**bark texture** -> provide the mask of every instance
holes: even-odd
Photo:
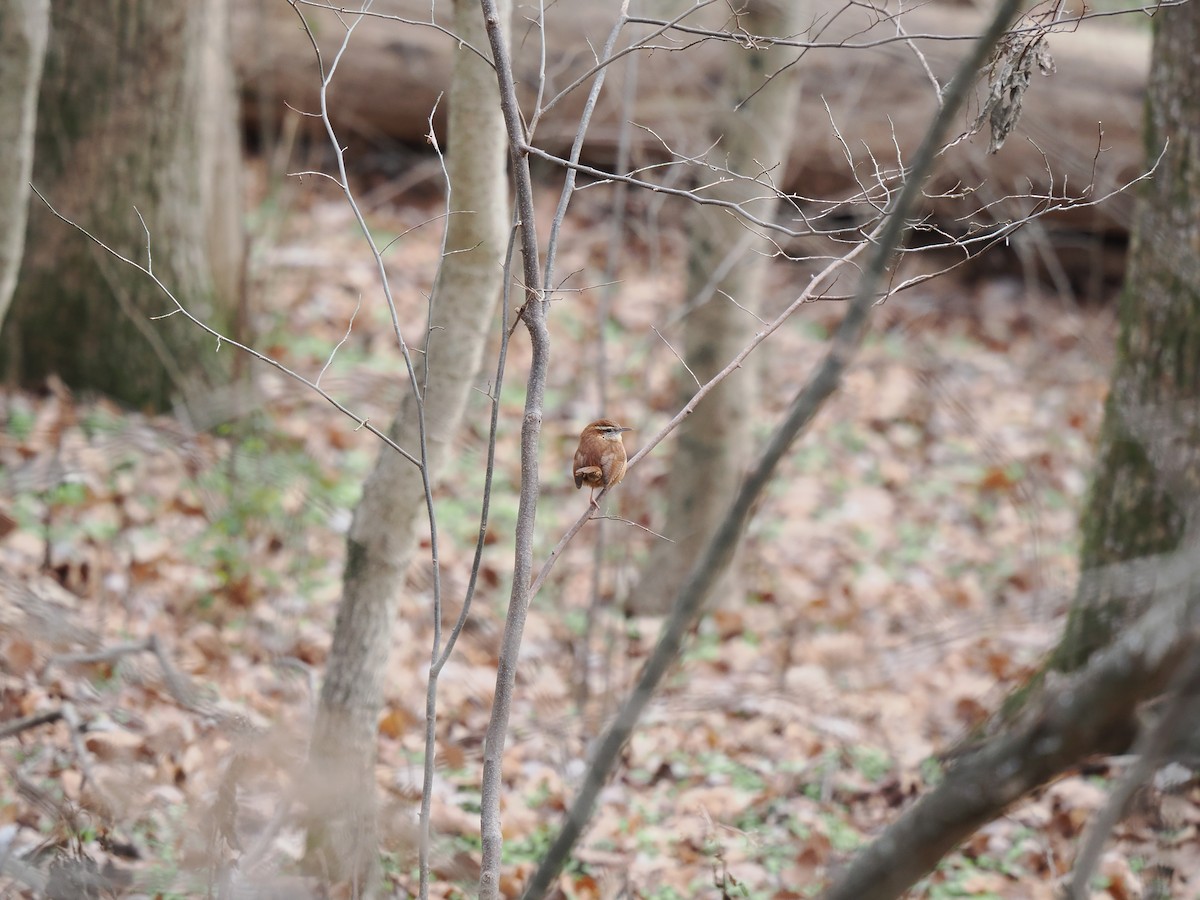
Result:
[[[386,671],[397,599],[416,546],[417,528],[428,518],[420,470],[385,447],[367,481],[350,531],[343,591],[321,696],[311,753],[315,771],[330,791],[321,814],[329,871],[341,874],[370,872],[376,852],[373,793],[377,721],[383,703]],[[494,71],[473,52],[462,48],[455,58],[446,164],[450,180],[450,209],[446,249],[431,301],[422,383],[428,466],[436,474],[450,454],[477,376],[502,289],[502,268],[510,218],[505,170],[507,144]],[[389,433],[398,444],[416,453],[419,444],[417,397],[409,393]],[[476,47],[487,47],[480,7],[472,0],[455,2],[455,31]],[[359,28],[385,27],[369,21]]]
[[[662,530],[673,542],[657,542],[638,586],[626,603],[641,614],[665,613],[725,513],[738,486],[750,454],[749,433],[756,406],[757,380],[749,367],[722,382],[680,426],[669,467],[667,517]],[[719,141],[714,155],[726,171],[710,173],[711,180],[726,179],[703,193],[741,204],[766,221],[775,218],[777,184],[782,177],[795,120],[799,81],[787,68],[798,52],[788,48],[752,49],[729,45],[728,76],[721,86],[711,140]],[[702,383],[711,379],[749,342],[758,323],[749,310],[758,309],[766,265],[774,246],[749,230],[745,222],[722,209],[696,205],[689,210],[689,241],[683,354],[689,368]],[[757,0],[747,4],[739,22],[752,34],[784,34],[794,33],[800,15],[794,4]],[[679,406],[687,403],[698,385],[685,371],[678,377]],[[733,566],[724,574],[724,594],[738,579]]]
[[[1050,665],[1062,671],[1077,668],[1127,620],[1141,611],[1115,579],[1104,578],[1104,567],[1177,549],[1183,541],[1196,539],[1200,508],[1200,53],[1200,5],[1160,10],[1146,108],[1145,137],[1147,158],[1152,161],[1167,148],[1155,178],[1146,184],[1138,204],[1126,283],[1121,302],[1118,355],[1101,433],[1095,477],[1082,520],[1083,542],[1081,570],[1097,574],[1081,581],[1063,638]]]
[[[62,212],[119,253],[146,264],[146,238],[139,211],[152,238],[153,270],[191,313],[218,328],[226,327],[238,295],[242,246],[236,104],[229,53],[228,0],[198,4],[180,0],[62,0],[52,5],[50,36],[41,88],[33,176],[38,189]],[[178,394],[195,403],[203,393],[199,385],[222,381],[230,353],[217,355],[215,342],[179,315],[154,322],[151,317],[172,313],[173,305],[145,275],[103,253],[37,203],[31,207],[27,247],[1,344],[9,378],[34,387],[54,373],[72,387],[101,391],[131,405],[163,409]]]
[[[38,90],[40,83],[49,26],[49,0],[0,0],[0,212],[0,324],[4,320],[16,281],[24,246],[29,193],[28,184],[31,176]]]

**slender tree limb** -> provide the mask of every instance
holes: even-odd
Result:
[[[1130,802],[1137,791],[1151,779],[1158,768],[1168,761],[1172,747],[1186,730],[1189,734],[1194,728],[1200,695],[1200,649],[1194,644],[1184,664],[1179,667],[1163,708],[1157,714],[1157,721],[1143,729],[1133,750],[1134,760],[1128,770],[1112,790],[1104,807],[1091,824],[1082,846],[1077,854],[1067,900],[1089,900],[1091,880],[1099,864],[1106,840],[1115,826],[1128,812]]]
[[[743,33],[717,30],[679,24],[681,17],[671,21],[642,16],[630,16],[628,23],[654,26],[663,31],[671,31],[711,39],[758,46],[767,44],[805,49],[835,49],[854,50],[873,49],[891,44],[924,41],[940,43],[978,41],[981,35],[971,33],[953,34],[923,33],[908,33],[900,30],[893,36],[865,41],[806,41],[767,35],[748,35]],[[1160,9],[1184,4],[1190,0],[1163,0],[1137,7],[1106,10],[1083,9],[1079,12],[1057,19],[1056,24],[1061,27],[1070,27],[1086,20],[1126,15],[1137,10],[1151,16]],[[1011,29],[1013,34],[1036,34],[1040,29],[1039,25]],[[880,14],[893,19],[897,14],[878,8]]]
[[[440,654],[436,645],[427,684],[427,722],[425,742],[425,755],[420,815],[421,841],[419,866],[420,894],[423,900],[428,896],[430,828],[431,821],[436,731],[436,702],[439,679],[467,622],[477,585],[486,540],[493,480],[500,407],[500,396],[505,372],[509,339],[508,316],[510,307],[511,271],[517,228],[511,229],[505,260],[500,322],[500,342],[494,386],[491,395],[491,412],[479,526],[474,555],[460,613],[449,633]]]
[[[492,712],[486,734],[481,791],[481,832],[482,854],[479,893],[481,900],[498,900],[502,842],[500,804],[502,789],[501,766],[511,709],[518,658],[529,604],[534,531],[539,490],[539,468],[538,451],[550,348],[540,270],[533,191],[525,138],[507,43],[495,0],[480,0],[496,72],[502,110],[509,140],[521,241],[525,302],[520,314],[530,337],[532,351],[521,435],[521,484],[515,536],[513,580],[498,664]]]
[[[186,676],[177,669],[157,635],[152,635],[141,641],[124,643],[90,652],[58,655],[51,657],[47,662],[47,667],[115,662],[126,656],[142,653],[151,653],[159,664],[168,693],[183,707],[193,712],[206,715],[216,714],[221,718],[228,718],[228,714],[218,712],[199,698],[199,693]]]
[[[822,231],[812,226],[815,221],[835,210],[860,202],[883,208],[878,200],[870,199],[872,189],[862,184],[860,193],[846,200],[838,201],[819,216],[806,216],[793,209],[789,212],[806,223],[804,228],[792,228],[778,221],[765,219],[750,212],[741,204],[729,200],[705,196],[693,189],[678,188],[572,161],[535,146],[526,148],[531,155],[564,168],[574,170],[605,182],[622,182],[654,193],[682,198],[692,202],[726,209],[748,223],[788,238],[819,236],[848,240],[847,229],[843,227]],[[1083,189],[1078,197],[1030,193],[1004,199],[1017,199],[1027,197],[1039,207],[1015,222],[1002,221],[977,229],[969,235],[957,238],[948,238],[944,243],[927,246],[923,245],[921,250],[958,248],[997,241],[1026,221],[1071,209],[1094,206],[1115,195],[1124,192],[1129,186],[1148,177],[1151,170],[1137,175],[1131,181],[1112,190],[1102,197],[1087,199],[1091,185]],[[889,173],[878,173],[881,190]],[[860,234],[860,228],[855,228],[854,235]],[[894,177],[902,177],[905,173],[899,172]],[[853,166],[853,156],[847,160]],[[794,199],[784,195],[783,199]]]
[[[828,283],[838,271],[849,265],[871,245],[864,241],[841,257],[831,262],[812,279],[808,287],[778,316],[762,330],[719,372],[703,385],[666,425],[642,445],[628,461],[627,472],[637,465],[688,416],[695,408],[719,383],[739,369],[748,356],[805,304],[817,299],[823,286]],[[565,533],[551,551],[533,583],[531,593],[536,595],[553,569],[565,548],[591,518],[590,506]],[[878,239],[880,232],[878,228],[870,235],[870,239]],[[608,491],[604,489],[596,496],[599,501]]]
[[[31,184],[30,188],[56,218],[78,231],[104,251],[116,259],[137,269],[147,276],[172,304],[174,308],[169,315],[182,314],[194,325],[216,339],[218,350],[223,343],[228,344],[260,361],[269,365],[313,391],[340,412],[355,422],[357,428],[362,428],[374,435],[411,463],[420,466],[420,461],[411,453],[400,446],[384,432],[370,423],[369,419],[358,415],[339,402],[317,384],[272,358],[219,332],[187,310],[168,287],[154,273],[148,265],[144,266],[113,249],[83,227],[57,210],[37,188]]]
[[[636,20],[628,16],[628,3],[623,1],[620,18],[610,38],[606,52],[595,65],[580,75],[543,106],[538,109],[539,118],[554,107],[576,89],[597,75],[602,75],[605,70],[620,59],[629,54],[648,49],[648,41],[664,32],[695,12],[717,1],[715,0],[698,0],[694,4],[669,22],[652,23],[658,27],[651,35],[616,53],[612,53],[616,36],[626,23]]]
[[[489,66],[494,65],[489,55],[476,47],[453,30],[437,23],[432,16],[433,10],[431,3],[431,17],[427,20],[422,20],[373,11],[369,9],[351,10],[344,6],[331,3],[322,3],[315,0],[294,0],[294,4],[337,13],[339,17],[348,12],[352,12],[357,16],[374,18],[391,21],[404,25],[409,25],[429,28],[444,35],[452,40],[455,45],[468,50]]]
[[[432,791],[436,758],[437,693],[438,686],[437,665],[442,648],[442,600],[440,586],[440,571],[436,546],[436,528],[431,543],[434,585],[430,673],[426,684],[426,714],[421,806],[418,823],[419,837],[418,858],[419,900],[428,900],[429,892]],[[434,123],[437,106],[436,102],[428,117],[428,139],[436,154],[445,184],[445,210],[448,226],[443,232],[438,256],[444,262],[448,256],[449,224],[453,211],[453,183],[440,145],[437,139]],[[428,302],[428,323],[425,353],[429,354],[433,329],[435,299],[438,293],[435,289],[430,294]],[[413,395],[419,409],[423,408],[423,399],[428,397],[430,365],[426,356],[420,393]]]
[[[906,216],[921,192],[952,118],[957,115],[980,68],[1020,7],[1020,0],[1002,0],[985,32],[959,66],[913,160],[909,178],[894,199],[870,254],[856,295],[833,336],[830,349],[812,377],[796,396],[784,419],[769,440],[764,452],[741,486],[727,514],[678,595],[659,640],[634,689],[598,743],[582,784],[567,813],[563,826],[526,887],[523,900],[539,900],[550,890],[592,813],[600,791],[619,758],[620,752],[665,674],[678,657],[686,635],[702,609],[710,589],[731,560],[756,501],[768,483],[781,459],[839,385],[841,377],[862,342],[878,285],[906,228]]]
[[[153,648],[150,637],[145,640],[114,645],[90,652],[63,654],[53,656],[47,662],[47,666],[57,666],[62,667],[74,665],[85,665],[106,662],[116,662],[125,656],[143,652],[150,652]]]
[[[505,258],[503,295],[500,321],[501,331],[495,379],[491,392],[491,412],[484,483],[481,500],[480,525],[462,609],[458,619],[449,634],[442,654],[433,667],[433,673],[439,673],[449,660],[455,644],[465,625],[477,585],[487,535],[494,470],[500,408],[500,396],[506,369],[508,346],[508,319],[511,306],[512,264],[518,227],[514,224]]]
[[[545,268],[542,284],[551,291],[559,235],[570,201],[575,191],[577,172],[568,165],[558,205],[551,224],[550,236],[547,245]],[[576,133],[569,154],[569,163],[578,164],[589,124],[605,80],[608,69],[606,65],[598,69],[594,82],[588,94]],[[601,53],[601,62],[609,60],[628,11],[628,0],[623,0],[618,18],[612,29]]]
[[[20,718],[7,721],[0,725],[0,741],[15,736],[27,730],[56,722],[64,718],[64,711],[61,706]]]
[[[612,193],[612,213],[609,220],[609,236],[595,317],[596,326],[594,344],[595,359],[592,371],[597,401],[596,410],[598,415],[609,415],[609,363],[608,330],[604,325],[609,321],[613,298],[620,283],[618,273],[623,261],[627,230],[627,206],[628,184],[617,182]],[[590,699],[591,653],[598,614],[602,605],[601,586],[603,564],[607,554],[607,531],[603,520],[598,522],[593,547],[593,560],[589,600],[586,608],[582,632],[576,644],[575,697],[585,735],[590,736],[587,711]],[[639,81],[638,56],[630,57],[624,72],[621,113],[615,167],[618,172],[629,169],[632,141],[632,125]]]
[[[1162,598],[1109,647],[1092,655],[1085,667],[1069,676],[1056,676],[1006,732],[954,764],[939,785],[915,803],[854,859],[823,896],[823,900],[893,900],[933,869],[943,856],[978,828],[1033,789],[1057,777],[1089,753],[1122,752],[1129,746],[1132,717],[1138,704],[1165,689],[1182,662],[1200,639],[1200,585],[1194,582]]]

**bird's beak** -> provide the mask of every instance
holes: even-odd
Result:
[[[626,432],[634,430],[632,427],[624,426],[618,429],[619,432]]]

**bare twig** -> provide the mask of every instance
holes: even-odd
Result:
[[[523,900],[540,900],[551,887],[591,815],[599,793],[628,738],[669,667],[675,662],[686,634],[702,608],[711,587],[732,558],[751,511],[782,457],[839,385],[843,373],[864,336],[877,285],[906,229],[905,217],[920,194],[952,116],[957,114],[977,71],[1020,7],[1020,0],[1002,0],[984,36],[978,40],[948,85],[943,106],[937,111],[914,158],[911,173],[889,211],[865,269],[857,293],[834,334],[829,351],[809,381],[796,396],[785,417],[743,483],[723,521],[677,595],[665,628],[635,687],[596,746],[589,768],[557,837],[527,885]]]
[[[1112,790],[1105,806],[1092,822],[1075,862],[1071,883],[1068,889],[1068,900],[1087,900],[1091,895],[1090,884],[1100,860],[1106,840],[1114,827],[1127,814],[1130,801],[1138,790],[1150,780],[1156,770],[1167,761],[1170,748],[1185,729],[1189,734],[1196,721],[1197,702],[1200,697],[1200,645],[1196,645],[1176,674],[1163,708],[1157,714],[1157,721],[1141,733],[1133,750],[1135,758],[1128,770]]]
[[[54,666],[86,665],[104,662],[115,662],[126,656],[142,653],[151,653],[158,663],[168,692],[179,705],[193,712],[204,715],[216,715],[223,718],[228,717],[218,712],[215,707],[200,701],[197,691],[184,674],[177,669],[157,635],[152,635],[141,641],[114,645],[94,652],[56,655],[47,660],[47,668]]]
[[[56,218],[78,231],[104,251],[120,261],[137,269],[145,274],[174,306],[174,310],[169,315],[182,314],[193,324],[217,340],[218,349],[222,343],[228,344],[275,368],[287,376],[315,392],[340,412],[355,422],[357,426],[370,432],[414,465],[420,465],[420,461],[365,418],[354,413],[313,382],[274,359],[217,331],[188,311],[165,284],[147,267],[117,252],[83,227],[58,211],[32,183],[30,188]]]
[[[46,724],[51,724],[65,717],[62,706],[6,722],[0,724],[0,740],[16,736],[27,730]]]
[[[703,385],[692,369],[688,365],[686,361],[664,336],[660,332],[657,327],[651,326],[651,329],[667,347],[692,378],[698,389],[702,389]]]
[[[88,784],[103,799],[105,804],[112,807],[112,799],[107,790],[95,777],[91,764],[90,755],[81,737],[84,725],[73,705],[67,702],[62,708],[62,717],[67,726],[70,743],[77,763],[83,774],[79,789],[81,793]]]
[[[915,41],[946,42],[966,42],[978,40],[979,34],[898,33],[892,36],[864,41],[805,41],[766,35],[748,35],[742,32],[723,31],[679,24],[679,20],[669,21],[642,16],[632,16],[627,20],[631,24],[643,24],[657,27],[664,31],[672,31],[705,38],[738,43],[744,47],[748,42],[758,46],[772,45],[807,49],[866,50],[897,43],[909,43]],[[1127,15],[1134,10],[1152,14],[1163,8],[1182,5],[1190,0],[1163,0],[1138,7],[1107,10],[1094,10],[1089,7],[1082,7],[1080,12],[1074,15],[1057,17],[1056,28],[1067,29],[1085,20]],[[1017,35],[1036,33],[1044,29],[1042,25],[1014,28],[1010,33]],[[644,47],[640,49],[659,49]]]
[[[934,88],[934,94],[937,104],[942,106],[942,88],[931,68],[924,53],[917,45],[914,39],[908,35],[901,20],[901,15],[896,15],[894,20],[897,36],[903,37],[914,55],[917,59],[922,69]],[[898,7],[903,10],[902,1]]]
[[[592,515],[590,520],[599,521],[616,521],[643,531],[654,537],[670,543],[675,543],[673,540],[641,524],[620,516],[608,515]]]
[[[152,651],[151,637],[141,641],[118,644],[95,651],[84,653],[60,654],[50,657],[47,661],[47,667],[54,666],[64,667],[74,665],[86,665],[107,662],[115,662],[126,656],[139,653]]]
[[[725,367],[699,389],[668,423],[651,438],[629,459],[627,471],[635,467],[690,414],[695,408],[719,383],[739,369],[748,356],[802,306],[820,296],[819,290],[842,268],[849,265],[871,245],[864,241],[841,257],[833,261],[813,277],[808,287],[764,329],[759,332]],[[531,594],[536,595],[560,557],[563,550],[588,521],[591,511],[590,506],[566,532],[551,551],[531,587]],[[880,232],[878,228],[870,236],[870,240],[878,239]],[[605,488],[597,496],[597,501],[607,493]]]
[[[480,525],[462,609],[458,619],[449,634],[441,657],[436,662],[432,671],[438,674],[448,661],[455,644],[465,625],[477,585],[487,534],[492,486],[494,477],[495,457],[500,407],[500,395],[505,375],[508,346],[508,318],[512,280],[511,272],[518,228],[514,223],[505,259],[504,282],[504,293],[501,309],[501,331],[495,378],[490,396],[491,410],[485,467],[485,475],[481,501]]]
[[[496,689],[485,742],[481,796],[481,851],[480,900],[498,900],[502,842],[500,807],[502,786],[501,767],[514,690],[517,662],[529,604],[534,530],[539,489],[538,450],[550,348],[545,299],[542,291],[531,175],[510,57],[495,0],[480,0],[497,75],[501,105],[508,134],[516,194],[517,216],[520,224],[525,300],[521,315],[530,337],[532,351],[521,435],[521,483],[515,535],[513,581],[497,669]]]
[[[321,380],[325,373],[332,364],[338,351],[345,343],[349,338],[352,332],[354,321],[361,307],[361,295],[360,293],[355,308],[351,315],[347,325],[345,333],[342,338],[331,351],[324,365],[318,374],[314,384],[319,385]]]
[[[657,31],[629,47],[615,53],[609,53],[592,67],[579,76],[542,107],[538,112],[543,115],[576,89],[625,56],[648,48],[648,41],[664,32],[695,12],[717,1],[715,0],[700,0],[681,13],[674,20],[649,23],[657,26]],[[621,17],[618,29],[628,22],[641,21],[627,15],[627,4],[623,3]],[[614,39],[617,31],[613,32]]]
[[[480,50],[450,29],[437,23],[432,17],[433,5],[431,3],[431,17],[428,21],[403,17],[398,15],[375,12],[367,8],[352,10],[344,6],[318,2],[314,0],[288,0],[294,4],[337,13],[340,16],[350,12],[359,17],[368,17],[392,21],[402,24],[426,27],[441,33],[454,41],[456,45],[469,50],[491,67],[492,62],[487,53]]]
[[[622,263],[627,235],[627,199],[629,185],[617,181],[612,192],[612,212],[609,224],[609,238],[596,313],[594,381],[599,414],[609,414],[609,376],[608,323]],[[607,554],[607,528],[599,521],[593,548],[593,562],[589,597],[575,655],[575,695],[583,730],[589,728],[587,710],[590,698],[591,658],[595,627],[602,604],[601,585],[604,562]],[[639,78],[638,56],[632,54],[624,71],[621,120],[615,165],[617,171],[628,170],[631,152],[633,111],[636,103]]]
[[[435,543],[431,543],[431,551],[434,561],[433,573],[435,586],[433,600],[430,675],[427,681],[426,700],[426,719],[421,806],[419,820],[419,898],[427,900],[429,893],[432,793],[436,755],[436,737],[438,680],[436,671],[442,650],[442,601],[440,587],[440,574]],[[428,139],[438,159],[445,185],[445,214],[448,221],[452,213],[453,185],[434,127],[436,102],[428,117]],[[423,398],[428,395],[430,367],[427,362],[423,369],[423,381],[418,392],[414,389],[414,399],[419,411],[423,411]],[[431,292],[428,301],[428,319],[431,328],[427,336],[426,353],[432,341],[432,328],[435,293]],[[439,258],[445,261],[450,228],[445,228],[442,235]],[[432,497],[427,493],[427,504],[432,527],[433,522]]]
[[[1090,753],[1120,751],[1136,705],[1167,687],[1178,668],[1200,638],[1200,596],[1193,577],[1191,583],[1164,593],[1138,620],[1126,626],[1112,645],[1093,654],[1083,668],[1052,680],[1026,708],[1020,721],[977,750],[956,762],[937,786],[911,806],[853,859],[823,896],[825,900],[893,900],[934,867],[944,854],[1033,788],[1055,778]],[[1185,549],[1193,569],[1195,547]]]
[[[548,291],[552,288],[559,234],[571,199],[575,189],[576,171],[568,166],[556,213],[552,220],[545,261],[545,271],[541,282]],[[569,162],[573,164],[578,163],[589,124],[607,73],[607,66],[600,66],[597,71],[582,112],[577,130],[570,149]],[[601,61],[605,62],[611,57],[612,51],[627,14],[629,0],[622,0],[619,16],[610,33],[601,55]]]
[[[474,555],[461,610],[439,654],[436,641],[427,684],[427,727],[420,816],[421,840],[419,871],[421,898],[428,896],[429,872],[429,853],[436,733],[436,703],[439,678],[468,619],[478,581],[486,539],[495,466],[496,442],[499,422],[500,398],[505,372],[509,339],[508,318],[512,280],[511,273],[517,228],[513,225],[505,258],[503,298],[501,304],[500,339],[495,380],[490,396],[491,412],[479,526]]]

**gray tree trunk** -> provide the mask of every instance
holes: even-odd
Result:
[[[1052,668],[1069,671],[1082,665],[1093,652],[1109,642],[1118,628],[1145,608],[1102,575],[1103,567],[1180,549],[1182,542],[1200,538],[1200,51],[1200,4],[1161,9],[1155,33],[1145,123],[1146,155],[1152,163],[1167,148],[1157,173],[1144,187],[1137,209],[1125,289],[1121,300],[1118,357],[1105,413],[1093,485],[1082,519],[1081,581],[1064,636],[1051,661]]]
[[[645,614],[661,613],[686,580],[692,564],[720,522],[740,481],[749,451],[749,429],[756,409],[757,381],[750,367],[724,380],[680,426],[669,465],[667,519],[662,531],[675,543],[657,543],[640,582],[626,603],[632,610]],[[742,203],[759,216],[770,221],[777,205],[772,186],[782,182],[800,85],[791,71],[783,70],[797,55],[789,48],[751,49],[729,44],[728,72],[720,97],[713,138],[720,141],[714,154],[736,177],[705,191],[705,195]],[[711,379],[749,342],[758,323],[749,310],[758,309],[771,244],[758,240],[742,221],[722,209],[695,205],[689,213],[689,248],[687,266],[687,299],[691,308],[685,317],[683,354],[690,369],[702,383]],[[747,4],[738,22],[752,34],[792,34],[800,17],[793,4],[757,0]],[[690,374],[679,375],[679,406],[688,401],[697,386]],[[717,593],[726,593],[738,582],[736,564],[729,569]]]
[[[28,184],[31,176],[38,90],[41,78],[49,24],[49,0],[0,0],[0,324],[4,320],[15,285],[24,246],[29,193]]]
[[[241,207],[236,103],[229,52],[229,8],[227,0],[58,0],[51,8],[51,31],[41,87],[33,181],[58,209],[121,254],[146,264],[146,239],[138,211],[151,235],[154,271],[191,313],[218,328],[228,327],[240,287]],[[231,353],[216,354],[216,343],[179,315],[153,322],[151,317],[172,312],[173,305],[143,274],[105,254],[38,204],[31,206],[26,252],[0,345],[8,378],[33,387],[54,373],[73,387],[100,391],[132,405],[163,408],[177,395],[194,401],[202,393],[197,385],[222,380]]]
[[[377,727],[396,605],[416,544],[417,529],[427,516],[420,470],[385,447],[367,481],[351,528],[343,587],[310,756],[323,784],[331,787],[317,817],[325,822],[312,846],[324,845],[329,870],[341,876],[357,873],[369,885],[376,855],[373,768]],[[494,71],[473,52],[460,48],[456,55],[450,102],[447,165],[451,186],[451,202],[446,249],[434,290],[426,349],[424,407],[429,467],[435,473],[448,458],[481,364],[489,330],[494,326],[510,217],[506,174],[507,144]],[[473,0],[456,0],[454,32],[486,53],[487,43],[480,8]],[[389,434],[399,444],[414,451],[419,447],[416,398],[407,394]],[[505,3],[501,15],[511,15]]]

